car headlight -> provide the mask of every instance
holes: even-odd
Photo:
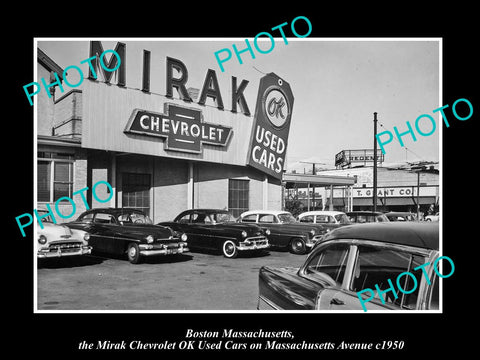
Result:
[[[271,233],[272,232],[268,229],[266,229],[265,232],[266,235],[270,235]]]
[[[183,233],[180,238],[181,238],[182,241],[187,241],[188,237],[187,234]]]
[[[152,235],[148,235],[146,238],[147,243],[153,243],[154,239]]]
[[[247,232],[246,231],[242,231],[241,235],[242,235],[243,238],[246,238],[247,236]]]
[[[38,242],[43,245],[47,242],[47,238],[44,235],[40,235],[38,239]]]
[[[83,237],[85,241],[87,241],[88,243],[90,236],[90,234],[89,233],[85,233],[84,237]]]

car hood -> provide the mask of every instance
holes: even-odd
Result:
[[[149,235],[152,235],[155,239],[160,238],[165,239],[163,238],[168,238],[175,235],[173,231],[169,227],[149,224],[128,224],[128,223],[118,227],[118,231],[122,233],[131,235],[140,238],[144,238]]]
[[[255,224],[249,224],[233,222],[228,222],[224,223],[219,223],[214,225],[215,229],[220,230],[224,230],[232,232],[236,232],[240,233],[244,230],[247,234],[247,236],[259,236],[264,235],[263,231],[260,226],[259,226]]]
[[[58,239],[66,238],[64,239],[70,238],[73,234],[70,228],[64,225],[55,224],[51,223],[42,223],[43,225],[43,229],[38,225],[37,224],[38,232],[37,230],[38,236],[43,235],[47,237],[47,239],[50,237]]]

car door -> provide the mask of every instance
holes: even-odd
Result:
[[[421,270],[413,270],[425,263],[428,255],[420,250],[411,250],[416,252],[410,252],[406,249],[379,243],[365,242],[358,242],[351,246],[349,260],[348,273],[345,277],[341,287],[337,289],[328,289],[321,292],[317,299],[317,309],[324,310],[387,310],[391,309],[398,310],[402,309],[413,310],[421,303],[422,292],[420,290],[423,279]],[[411,272],[415,277],[415,282],[408,276],[401,277],[401,283],[405,292],[401,291],[396,287],[390,291],[389,278],[393,284],[397,284],[397,276],[406,272]],[[378,292],[376,286],[381,290],[382,294]],[[370,288],[373,291],[362,291]],[[363,301],[358,297],[359,292]]]
[[[189,233],[187,234],[191,239],[192,247],[200,249],[215,249],[215,225],[213,221],[207,213],[199,211],[192,211],[189,222]]]
[[[91,235],[91,243],[94,250],[107,253],[117,253],[115,246],[115,232],[116,222],[115,218],[112,214],[101,212],[97,212],[94,217],[92,223],[94,231]]]
[[[270,244],[274,246],[287,246],[289,242],[291,237],[286,235],[284,229],[282,229],[282,225],[274,214],[259,214],[257,219],[258,224],[261,228],[270,230],[270,234],[268,237]]]

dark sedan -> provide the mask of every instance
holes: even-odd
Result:
[[[251,210],[241,214],[237,221],[244,223],[256,223],[263,228],[270,231],[268,238],[271,245],[280,248],[288,248],[293,254],[304,254],[326,233],[326,229],[322,225],[316,224],[298,222],[290,213],[285,211],[261,210]]]
[[[140,262],[142,256],[163,255],[181,254],[189,250],[187,246],[187,235],[180,233],[176,233],[171,229],[167,227],[153,225],[149,217],[139,210],[127,208],[95,208],[82,213],[76,221],[64,224],[70,228],[84,230],[90,234],[89,244],[93,247],[93,251],[118,255],[127,254],[128,260],[135,264]]]
[[[258,226],[254,224],[243,224],[235,222],[235,218],[227,210],[207,209],[191,209],[181,213],[171,222],[162,222],[157,225],[168,226],[175,230],[186,233],[188,237],[189,247],[193,250],[220,250],[226,258],[235,258],[242,251],[255,251],[269,248],[270,245],[266,236],[266,232]]]
[[[439,301],[438,278],[433,268],[439,256],[439,224],[411,222],[385,222],[346,226],[332,231],[316,244],[302,267],[262,267],[259,272],[259,298],[257,308],[263,310],[281,309],[288,310],[371,310],[437,310]],[[403,288],[410,291],[389,290],[389,281],[399,287],[399,278]],[[366,299],[363,294],[368,288],[370,297]],[[423,274],[431,274],[429,281]],[[358,292],[362,293],[362,301],[360,299]],[[411,276],[404,276],[407,271]]]

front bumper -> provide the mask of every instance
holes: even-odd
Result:
[[[37,255],[38,258],[52,258],[70,256],[76,256],[83,255],[91,253],[92,247],[87,245],[83,245],[79,247],[59,247],[42,249],[38,250]]]
[[[257,237],[253,238],[247,238],[243,241],[238,244],[240,245],[236,247],[240,251],[256,250],[265,249],[270,247],[270,245],[267,238],[265,237]]]
[[[143,256],[166,255],[180,254],[186,252],[190,251],[185,243],[176,243],[172,244],[139,244],[140,254]]]

